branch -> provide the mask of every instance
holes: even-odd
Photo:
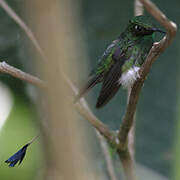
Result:
[[[134,162],[135,146],[134,148],[135,140],[135,112],[132,118],[132,123],[128,133],[126,145],[126,148],[122,147],[121,148],[118,152],[119,157],[121,161],[124,171],[125,175],[128,180],[132,180],[136,179],[135,172]],[[135,16],[142,15],[144,10],[143,7],[142,3],[138,0],[135,0],[134,3],[134,14]],[[129,104],[129,103],[131,92],[132,89],[130,88],[128,89],[127,104]],[[120,137],[119,140],[120,142]]]
[[[119,137],[120,145],[121,149],[125,149],[128,147],[126,146],[128,134],[132,126],[133,122],[133,117],[135,113],[136,109],[136,107],[139,97],[140,92],[144,82],[148,74],[153,63],[157,58],[170,44],[174,38],[177,30],[176,24],[169,20],[168,19],[153,3],[148,0],[140,0],[140,1],[144,6],[147,10],[147,11],[151,13],[154,18],[158,21],[165,27],[167,31],[167,35],[159,42],[154,44],[146,60],[139,73],[140,77],[134,84],[132,88],[128,106],[126,110],[126,112],[122,122],[118,136]]]
[[[103,136],[111,142],[114,136],[112,132],[110,132],[110,131],[105,124],[104,124],[99,120],[96,117],[90,110],[88,107],[87,103],[82,98],[81,102],[76,104],[76,107],[80,114],[87,118],[87,119]],[[15,13],[13,9],[11,9],[9,5],[3,0],[0,0],[0,5],[8,14],[25,32],[29,38],[33,43],[36,48],[42,56],[43,57],[45,57],[43,52],[38,42],[32,32],[19,16]],[[1,62],[1,67],[0,71],[11,75],[22,80],[24,80],[39,87],[43,88],[45,87],[45,83],[39,79],[30,75],[30,74],[25,73],[20,70],[13,67],[3,62],[2,64]],[[74,92],[77,92],[77,89],[68,78],[65,78],[70,86]]]
[[[135,10],[137,15],[142,14],[142,7],[141,2],[148,12],[154,16],[157,21],[167,29],[167,35],[159,42],[154,44],[146,60],[139,73],[140,77],[133,85],[129,99],[129,101],[118,135],[118,140],[120,141],[115,140],[114,134],[106,125],[96,118],[96,117],[90,110],[86,102],[83,98],[75,105],[80,114],[88,120],[106,139],[110,143],[112,143],[119,147],[117,150],[118,153],[124,168],[125,174],[128,180],[134,179],[134,175],[133,160],[129,150],[127,146],[128,142],[128,136],[133,125],[134,121],[134,115],[136,110],[136,106],[138,101],[140,92],[143,84],[148,74],[153,63],[156,59],[170,44],[175,36],[177,29],[176,24],[170,21],[151,1],[147,0],[136,0],[136,6]],[[3,62],[0,65],[0,71],[11,75],[15,77],[26,81],[37,86],[42,88],[46,87],[44,82],[39,79],[10,66]],[[25,32],[42,56],[45,58],[43,53],[38,43],[30,29],[26,25],[14,11],[8,6],[4,0],[0,0],[0,4],[5,10]],[[71,81],[66,78],[67,83],[69,84],[75,94],[77,90]]]
[[[95,128],[105,137],[107,141],[112,143],[115,138],[113,132],[110,131],[107,126],[100,121],[96,117],[90,110],[85,100],[83,98],[80,103],[76,104],[76,108],[80,114],[86,118],[91,124],[94,128]],[[0,5],[16,23],[21,27],[32,42],[37,50],[43,58],[43,59],[47,59],[46,58],[39,44],[31,30],[24,22],[14,11],[4,0],[0,0]],[[3,72],[11,75],[15,77],[28,82],[32,84],[41,88],[46,88],[46,86],[44,82],[37,78],[32,76],[32,75],[25,73],[20,70],[9,65],[4,62],[0,64],[1,68],[0,72]],[[109,173],[109,177],[110,176],[112,180],[116,179],[112,164],[108,157],[107,153],[103,153],[105,154],[105,157]],[[66,76],[64,76],[70,86],[74,92],[75,93],[77,93],[77,89],[72,83]],[[102,148],[104,152],[106,151]],[[101,140],[100,143],[102,144]]]
[[[109,154],[107,145],[105,143],[103,137],[100,136],[102,135],[106,138],[108,142],[112,142],[112,144],[114,139],[114,134],[108,128],[108,127],[99,120],[96,117],[90,110],[85,100],[81,98],[81,102],[75,105],[75,106],[79,113],[89,121],[93,127],[97,129],[96,133],[101,145],[103,152],[104,153],[108,171],[111,178],[111,180],[116,180],[116,177],[113,168],[112,161]],[[38,87],[43,89],[47,88],[46,83],[41,80],[38,78],[22,71],[14,67],[9,65],[5,62],[0,62],[0,72],[8,74],[16,78],[20,79]],[[76,95],[78,91],[77,89],[67,77],[65,77],[66,80],[68,84],[74,92]],[[101,133],[101,135],[97,133],[97,131]]]
[[[134,159],[135,149],[134,145],[135,143],[135,125],[136,115],[134,114],[132,127],[131,127],[130,131],[128,135],[128,146],[130,153],[132,157],[132,159]],[[139,0],[135,0],[134,3],[134,16],[144,15],[143,14],[144,9],[142,4]],[[128,93],[127,104],[129,104],[129,102],[131,91],[131,87],[129,90],[128,88]]]
[[[109,143],[113,143],[114,144],[115,137],[113,132],[102,122],[95,116],[89,108],[84,98],[81,98],[80,101],[75,104],[76,110],[92,125],[102,136],[104,136]],[[65,74],[63,74],[64,78],[69,86],[72,90],[75,96],[76,95],[78,94],[78,89],[76,87]]]
[[[45,88],[46,86],[46,85],[43,81],[36,77],[22,71],[14,67],[9,65],[5,62],[0,62],[0,71],[1,73],[5,73],[17,78],[30,83],[40,88]]]
[[[127,107],[126,112],[121,125],[120,128],[118,136],[119,142],[119,149],[118,154],[121,160],[127,180],[134,180],[135,176],[133,164],[133,157],[130,152],[130,147],[128,147],[128,136],[133,138],[132,141],[134,141],[134,137],[131,131],[134,129],[134,118],[136,110],[136,106],[138,101],[141,89],[148,74],[153,63],[157,58],[170,44],[175,36],[177,29],[176,24],[170,21],[151,1],[147,0],[139,0],[140,2],[136,0],[135,5],[139,7],[134,9],[138,11],[134,14],[138,15],[143,11],[138,8],[141,7],[140,3],[144,4],[143,5],[146,9],[159,23],[165,27],[167,31],[167,35],[159,42],[154,44],[146,60],[139,73],[140,77],[134,84],[131,90],[131,93],[129,98],[129,102]]]
[[[109,141],[107,142],[112,142],[113,144],[114,137],[114,133],[110,131],[108,127],[103,123],[92,113],[83,97],[80,101],[80,102],[75,105],[75,106],[79,113],[89,121],[92,125],[94,127]],[[47,88],[46,83],[38,78],[22,71],[21,70],[9,65],[5,62],[0,62],[0,72],[8,74],[16,78],[20,79],[38,87],[43,89]],[[77,94],[78,90],[77,89],[68,78],[64,75],[64,77],[66,80],[66,81],[75,94]]]
[[[105,139],[97,130],[96,133],[97,137],[99,140],[102,151],[104,154],[105,159],[108,173],[109,175],[110,180],[117,180],[117,179],[114,169],[112,159],[108,149],[109,147],[106,140]]]
[[[134,3],[134,15],[137,16],[144,14],[143,13],[143,9],[144,11],[142,3],[138,0],[135,0]]]
[[[98,119],[97,118],[91,111],[88,106],[84,98],[81,98],[79,102],[75,104],[76,108],[81,115],[86,118],[91,125],[96,129],[96,133],[97,137],[99,140],[102,151],[104,154],[105,159],[109,176],[111,180],[117,180],[113,165],[112,160],[109,153],[108,149],[108,145],[105,140],[106,139],[108,143],[112,144],[116,144],[115,139],[113,132],[111,132],[107,126]],[[78,89],[75,86],[65,74],[63,74],[64,78],[72,90],[75,95],[79,94],[78,93]]]
[[[24,31],[29,38],[32,42],[37,50],[41,55],[45,60],[45,56],[39,44],[34,35],[30,29],[24,22],[15,12],[6,2],[7,1],[1,0],[0,1],[0,5],[7,13]]]

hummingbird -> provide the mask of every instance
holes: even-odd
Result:
[[[99,60],[96,67],[90,74],[88,78],[87,82],[80,90],[78,94],[75,98],[75,103],[92,88],[98,83],[102,83],[102,85],[96,105],[96,108],[100,108],[107,104],[115,95],[121,86],[124,88],[130,88],[139,76],[138,72],[141,67],[145,61],[147,56],[155,41],[155,33],[157,32],[165,34],[165,32],[159,29],[152,26],[149,22],[149,18],[145,16],[141,15],[142,16],[136,16],[131,19],[128,23],[125,29],[116,40],[112,41],[112,42],[107,48]]]

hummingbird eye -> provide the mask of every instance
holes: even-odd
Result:
[[[142,31],[143,29],[141,26],[135,25],[134,28],[136,31]]]

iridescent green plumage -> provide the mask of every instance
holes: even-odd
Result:
[[[76,101],[90,89],[98,83],[103,82],[102,87],[97,102],[96,107],[99,108],[106,104],[116,93],[120,87],[124,80],[124,74],[134,67],[141,67],[145,60],[153,44],[154,40],[154,32],[164,32],[160,30],[152,27],[152,26],[149,22],[148,18],[144,16],[136,16],[130,20],[124,32],[115,40],[109,45],[104,53],[100,59],[96,67],[91,74],[89,78],[88,82],[80,91],[76,98]]]

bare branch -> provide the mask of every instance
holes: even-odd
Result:
[[[175,36],[177,28],[176,27],[175,23],[172,22],[168,20],[168,19],[153,3],[148,0],[140,0],[141,2],[150,13],[167,29],[167,35],[159,42],[154,44],[144,64],[139,73],[140,77],[133,85],[129,101],[128,107],[127,107],[125,115],[122,122],[118,136],[119,137],[120,145],[122,149],[126,149],[127,147],[126,146],[128,134],[132,126],[133,122],[133,117],[136,110],[136,107],[141,89],[153,63],[157,58],[170,44]]]
[[[30,83],[40,88],[45,88],[46,86],[44,82],[38,78],[22,71],[14,67],[9,65],[5,62],[0,62],[0,71],[1,73],[5,73],[17,78]]]
[[[134,148],[135,142],[135,126],[136,114],[134,114],[133,119],[133,123],[128,135],[128,146],[127,144],[131,157],[131,158],[134,162],[135,146]],[[127,90],[129,91],[128,92],[127,104],[128,106],[129,102],[131,92],[131,88]]]
[[[88,106],[84,98],[81,98],[79,102],[75,104],[76,108],[81,115],[86,118],[89,122],[96,130],[97,131],[95,131],[100,143],[102,151],[103,151],[107,167],[107,169],[109,176],[111,180],[117,180],[114,170],[113,163],[112,165],[112,160],[109,153],[108,149],[108,145],[106,143],[104,138],[106,138],[107,142],[115,144],[115,142],[113,142],[115,139],[113,132],[110,131],[109,128],[98,119],[97,118],[91,111]],[[70,87],[73,91],[73,92],[76,96],[78,94],[78,90],[75,86],[65,74],[63,74],[64,78]]]
[[[115,143],[114,140],[115,139],[114,134],[108,127],[95,116],[89,108],[84,98],[81,98],[80,101],[75,104],[76,110],[90,123],[93,127],[97,129],[102,136],[104,136],[109,143]],[[76,87],[64,73],[63,75],[64,77],[69,86],[72,90],[75,95],[78,94],[78,89]]]
[[[161,49],[159,54],[163,52],[170,44],[174,38],[176,34],[177,30],[177,26],[174,22],[170,21],[162,11],[153,3],[149,0],[139,0],[150,14],[167,30],[167,35],[165,40],[163,41],[161,41],[161,45],[159,45]]]
[[[138,0],[135,0],[134,3],[134,15],[137,16],[144,14],[143,13],[143,9],[144,11],[142,3]]]
[[[98,130],[100,134],[106,138],[109,143],[114,143],[112,144],[116,143],[114,141],[114,135],[105,124],[100,121],[90,110],[86,108],[82,102],[75,104],[75,106],[77,111],[87,120],[88,120],[88,121],[92,126]]]
[[[130,130],[128,137],[128,147],[133,160],[134,160],[135,148],[134,146],[135,142],[135,118],[136,118],[134,113],[133,122],[134,122]],[[134,3],[134,15],[136,16],[143,15],[144,9],[142,4],[139,0],[135,0]],[[128,98],[127,98],[128,100],[127,101],[129,105],[130,93],[131,95],[131,89],[128,89]]]
[[[157,21],[167,29],[167,35],[159,42],[154,44],[144,64],[139,73],[140,77],[134,84],[131,91],[128,104],[125,115],[122,122],[118,136],[119,142],[116,140],[115,142],[115,136],[113,132],[109,130],[109,128],[96,117],[90,110],[85,100],[82,98],[75,106],[79,113],[89,121],[92,125],[94,127],[104,136],[109,143],[113,143],[118,147],[117,151],[125,171],[126,178],[129,180],[134,180],[135,178],[134,174],[133,161],[132,155],[130,150],[131,150],[128,146],[128,136],[134,143],[134,135],[131,136],[131,131],[130,131],[133,127],[134,119],[134,115],[136,110],[136,106],[138,101],[140,92],[143,84],[148,74],[153,63],[157,58],[170,44],[175,36],[177,29],[176,24],[169,20],[150,0],[135,0],[135,15],[140,15],[143,11],[142,4],[148,12],[154,16]],[[45,87],[45,83],[39,79],[30,75],[10,66],[3,61],[0,65],[0,72],[6,73],[11,75],[22,80],[26,81],[39,87],[43,88]],[[41,55],[45,58],[44,54],[41,49],[37,41],[32,32],[24,22],[20,18],[7,4],[4,0],[0,0],[0,5],[15,21],[25,32]],[[77,89],[67,77],[65,79],[75,94],[77,93]]]
[[[36,139],[37,141],[37,137],[38,139],[40,135],[36,135],[38,136],[33,137],[33,140],[32,138],[30,142],[29,140],[29,144],[32,144]]]
[[[43,58],[45,58],[45,56],[39,44],[34,35],[30,29],[24,22],[16,13],[6,2],[5,0],[0,0],[0,5],[7,13],[24,31],[29,38],[32,42],[36,48],[39,53],[40,53]]]
[[[133,160],[131,155],[128,149],[124,150],[126,151],[122,150],[121,152],[120,148],[117,152],[118,154],[123,167],[124,172],[126,180],[136,180],[135,170]]]
[[[120,159],[124,170],[125,175],[127,179],[132,180],[136,179],[135,174],[134,160],[135,148],[134,146],[135,142],[135,112],[132,118],[132,124],[129,130],[126,142],[126,147],[127,148],[123,149],[125,147],[120,147],[122,148],[118,153]],[[135,0],[134,3],[134,14],[135,16],[142,15],[144,10],[143,7],[142,3],[138,0]],[[131,88],[128,89],[127,104],[129,104],[130,97],[131,93]],[[120,138],[119,139],[120,141]]]
[[[111,133],[107,127],[99,120],[96,117],[89,109],[87,103],[83,100],[82,99],[80,104],[79,102],[76,106],[77,109],[81,115],[86,116],[86,117],[91,124],[97,129],[98,129],[103,136],[107,138],[111,141],[113,138],[113,133]],[[9,5],[3,0],[0,0],[0,4],[1,6],[16,23],[22,28],[33,43],[41,55],[45,58],[44,54],[39,44],[34,36],[32,32],[19,16],[15,13],[13,9],[11,9]],[[11,66],[10,66],[4,62],[2,63],[1,64],[1,72],[7,73],[12,75],[13,76],[22,80],[24,80],[30,83],[44,88],[45,84],[40,80],[39,79],[21,71]],[[72,91],[73,89],[74,91],[76,87],[66,78],[66,81],[67,79],[69,85],[71,84]],[[83,106],[87,108],[85,108],[81,107]]]
[[[104,124],[99,120],[96,117],[90,110],[85,100],[83,98],[76,106],[77,109],[81,115],[86,117],[89,122],[111,143],[114,138],[114,137],[113,133],[109,130],[105,124]],[[32,32],[24,22],[4,0],[0,0],[0,5],[8,14],[25,32],[43,58],[46,59],[45,55],[40,46],[33,33]],[[10,66],[4,62],[0,64],[1,68],[1,72],[3,72],[11,75],[22,80],[24,80],[39,87],[43,88],[45,87],[45,83],[39,79],[28,74],[23,72],[20,70],[11,66]],[[67,77],[66,79],[69,85],[71,85],[72,90],[75,92],[78,90],[76,88]],[[115,179],[115,174],[113,177],[113,169],[111,168],[110,176],[112,176],[112,180]],[[112,165],[108,164],[106,165],[109,167]],[[110,161],[106,162],[109,163]]]
[[[81,97],[80,103],[79,101],[75,106],[79,113],[89,121],[93,127],[95,127],[108,141],[113,143],[114,137],[114,133],[110,131],[108,127],[103,123],[92,113],[83,97],[82,99]],[[30,83],[38,87],[43,88],[47,88],[46,84],[43,81],[36,77],[22,71],[14,67],[9,65],[5,62],[1,62],[0,65],[0,71],[1,73],[5,73],[22,80]],[[66,81],[75,94],[77,94],[78,90],[77,89],[69,79],[64,75]]]
[[[170,44],[175,36],[177,29],[175,23],[169,21],[167,17],[150,1],[148,0],[139,0],[140,2],[136,0],[135,5],[138,6],[134,9],[138,12],[135,12],[136,15],[139,15],[139,12],[142,12],[141,8],[139,11],[140,3],[141,2],[147,10],[149,12],[165,27],[167,31],[167,35],[159,42],[154,44],[144,64],[139,73],[140,74],[140,78],[135,82],[131,90],[131,95],[130,93],[129,101],[124,118],[123,119],[119,132],[118,137],[120,144],[118,153],[122,163],[126,177],[126,178],[130,180],[134,180],[135,178],[133,163],[133,157],[131,153],[130,154],[130,149],[128,140],[130,140],[134,141],[134,137],[132,133],[132,131],[134,128],[134,124],[135,118],[134,118],[136,110],[136,106],[138,101],[141,89],[153,63],[157,58]],[[130,137],[133,139],[129,139]]]
[[[105,159],[108,173],[110,178],[110,180],[117,180],[117,179],[114,169],[112,159],[108,150],[108,145],[104,137],[97,131],[96,130],[96,134],[99,140],[101,148],[104,154]]]

